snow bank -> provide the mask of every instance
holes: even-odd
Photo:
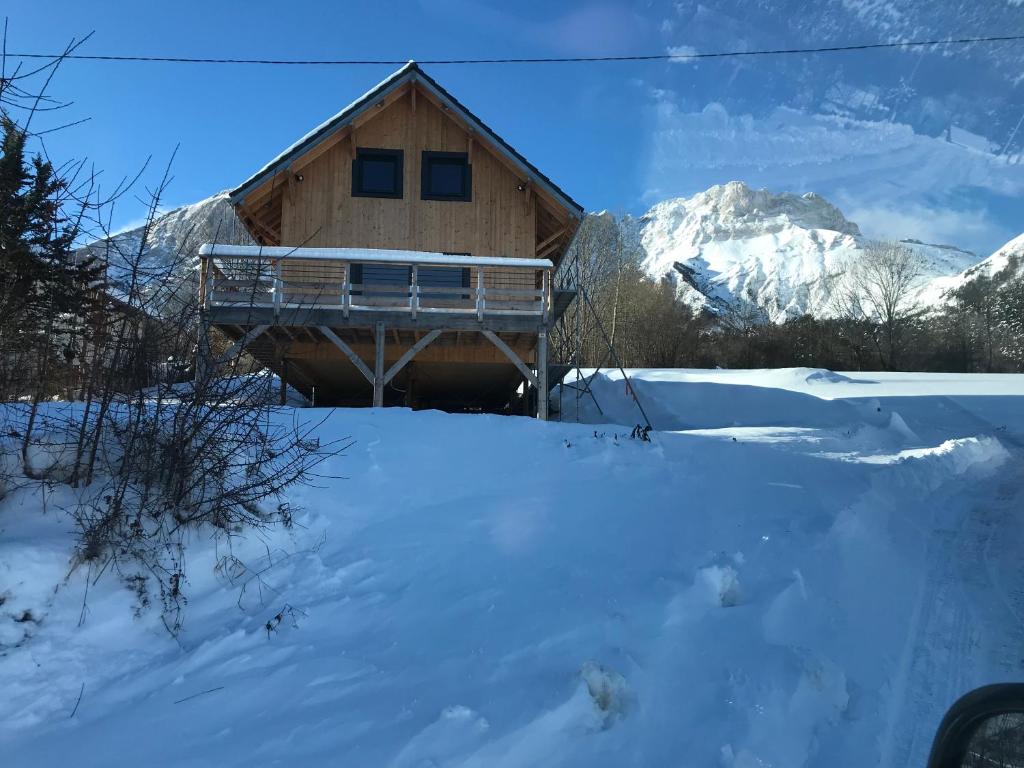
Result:
[[[213,394],[228,401],[251,403],[255,405],[267,404],[276,405],[280,402],[280,388],[281,382],[278,376],[264,369],[261,373],[244,374],[216,379],[213,385]],[[169,385],[160,385],[143,390],[143,395],[152,400],[160,399],[166,403],[194,398],[194,382],[188,381]],[[309,405],[309,400],[291,385],[286,385],[286,405],[293,407],[304,407]]]
[[[865,372],[839,373],[821,369],[791,368],[758,370],[700,369],[629,369],[629,386],[617,369],[583,370],[595,398],[583,393],[579,398],[580,422],[633,425],[643,420],[633,397],[634,392],[657,430],[720,429],[734,427],[798,427],[819,429],[882,430],[911,442],[986,434],[1024,442],[1024,377],[1016,374],[973,374]],[[579,374],[575,370],[567,374],[560,394],[557,385],[552,394],[552,407],[567,421],[577,420],[576,378]]]
[[[933,730],[949,704],[972,686],[1024,676],[1024,663],[1005,650],[1024,643],[1024,536],[1023,393],[1014,379],[789,371],[639,371],[633,384],[660,429],[649,443],[628,439],[628,427],[638,421],[621,377],[601,374],[593,383],[608,426],[386,409],[275,412],[273,419],[322,419],[321,438],[354,437],[355,446],[323,468],[323,479],[288,498],[297,511],[294,529],[225,540],[195,536],[189,552],[188,613],[178,642],[164,633],[154,610],[134,616],[135,596],[113,573],[68,573],[71,536],[60,508],[74,502],[68,488],[17,488],[0,503],[0,748],[11,766],[217,765],[566,766],[672,765],[890,767],[923,764]]]

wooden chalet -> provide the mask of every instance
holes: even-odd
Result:
[[[512,413],[535,402],[538,417],[547,418],[548,332],[574,296],[553,286],[553,272],[571,244],[582,217],[582,208],[412,61],[275,158],[230,194],[230,202],[259,246],[202,245],[200,369],[220,361],[209,359],[205,337],[211,325],[235,340],[224,361],[244,348],[320,405],[390,405]]]

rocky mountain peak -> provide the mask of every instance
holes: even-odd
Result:
[[[822,229],[852,236],[861,235],[857,225],[847,220],[840,210],[815,192],[799,195],[788,193],[776,193],[766,189],[752,189],[742,182],[733,181],[722,185],[717,185],[690,197],[667,200],[654,206],[640,221],[644,229],[652,226],[678,243],[686,242],[694,246],[717,240],[729,240],[779,232],[793,226],[810,230]]]

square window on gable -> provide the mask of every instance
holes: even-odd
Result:
[[[403,198],[403,150],[358,148],[352,167],[352,195],[360,197]]]
[[[421,190],[421,200],[471,201],[472,170],[467,153],[424,151],[422,155]]]

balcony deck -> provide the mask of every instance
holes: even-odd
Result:
[[[228,352],[235,355],[244,348],[274,370],[287,368],[286,356],[294,373],[305,369],[309,380],[338,390],[355,388],[342,380],[345,375],[373,385],[373,403],[384,403],[384,388],[405,367],[404,377],[411,377],[411,360],[418,355],[433,381],[448,378],[447,388],[514,389],[523,379],[538,391],[547,391],[547,331],[572,300],[572,292],[552,290],[553,263],[547,259],[480,257],[422,252],[361,249],[204,245],[200,250],[200,307],[204,324],[222,329],[235,343]],[[324,359],[324,344],[336,355],[334,364]],[[547,398],[539,398],[543,418]]]
[[[200,303],[213,324],[253,325],[266,324],[298,326],[371,327],[382,321],[388,328],[417,329],[487,330],[517,332],[538,331],[548,326],[552,308],[551,273],[554,265],[547,259],[519,259],[359,249],[294,248],[206,245],[201,250]],[[355,280],[365,265],[381,265],[392,271],[407,269],[407,280]]]

